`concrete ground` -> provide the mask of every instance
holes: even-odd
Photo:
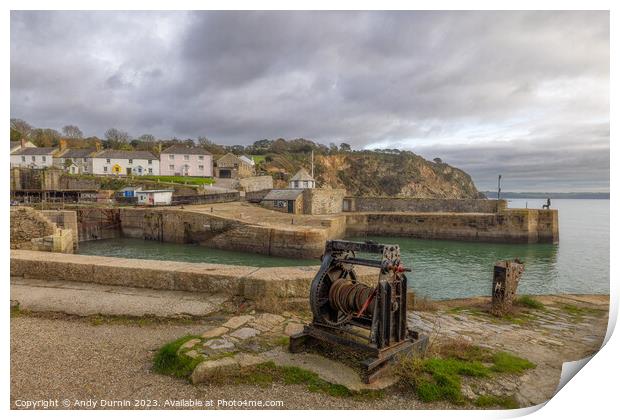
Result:
[[[159,290],[63,281],[11,278],[11,301],[18,301],[22,310],[38,312],[61,312],[65,314],[81,316],[102,315],[142,317],[146,316],[165,317],[181,317],[186,316],[203,317],[220,310],[227,297],[197,292]]]
[[[19,310],[13,312],[11,319],[11,406],[16,409],[25,400],[69,400],[69,408],[76,408],[75,400],[128,400],[131,408],[148,408],[140,405],[150,404],[150,408],[171,408],[166,402],[194,399],[213,400],[216,408],[227,408],[218,404],[217,400],[244,400],[281,401],[284,409],[378,409],[457,408],[445,403],[424,404],[410,394],[389,392],[382,398],[372,400],[329,396],[322,393],[309,392],[306,386],[275,383],[264,386],[191,384],[187,381],[153,373],[151,369],[154,353],[165,343],[188,334],[197,335],[228,325],[228,335],[238,338],[241,331],[260,327],[249,320],[245,326],[229,326],[234,314],[214,313],[222,307],[220,299],[193,293],[173,292],[56,282],[40,283],[32,280],[12,279],[11,298],[20,302]],[[594,353],[600,348],[607,326],[608,296],[563,296],[538,298],[546,305],[544,309],[528,311],[505,319],[495,319],[483,310],[486,299],[469,299],[439,304],[427,311],[410,312],[409,325],[428,334],[433,342],[455,339],[464,340],[498,351],[507,351],[536,363],[536,367],[521,375],[501,375],[490,378],[463,378],[463,395],[472,399],[484,394],[513,395],[522,407],[538,404],[552,397],[559,380],[563,362],[581,359]],[[90,317],[66,317],[62,313],[84,316],[94,314],[171,317],[175,320],[180,314],[209,315],[193,321],[141,322],[132,319],[96,322]],[[258,320],[260,313],[245,317]],[[236,347],[242,348],[240,341],[234,341]]]
[[[187,211],[203,213],[210,213],[213,208],[213,214],[232,219],[263,226],[277,226],[285,228],[298,227],[315,228],[324,229],[322,221],[343,217],[343,215],[294,215],[266,209],[254,204],[242,202],[232,202],[228,203],[222,203],[199,205],[183,206],[182,210]]]

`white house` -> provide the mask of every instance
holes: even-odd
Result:
[[[174,190],[141,190],[139,191],[135,191],[135,195],[137,198],[138,204],[151,206],[162,205],[170,205],[172,200],[172,195]]]
[[[23,139],[19,141],[10,141],[10,143],[11,153],[18,150],[22,148],[33,148],[37,146],[31,142]]]
[[[91,156],[96,153],[96,148],[70,148],[59,151],[54,158],[54,166],[65,169],[68,172],[75,174],[89,174],[93,172]]]
[[[92,173],[98,175],[160,175],[160,162],[158,158],[150,152],[146,151],[128,151],[107,149],[96,153],[91,157],[92,161]]]
[[[289,188],[302,189],[315,188],[315,181],[313,177],[302,167],[289,181]]]
[[[200,147],[188,147],[184,145],[174,145],[161,152],[160,161],[160,175],[179,176],[188,176],[209,177],[213,177],[213,159],[211,153]]]
[[[24,147],[26,148],[21,148],[11,153],[10,160],[10,167],[28,167],[38,169],[47,168],[53,166],[53,159],[54,155],[59,149],[55,147],[47,147],[43,148],[37,147]]]

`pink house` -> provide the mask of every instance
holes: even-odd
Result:
[[[213,161],[211,153],[200,147],[190,147],[183,145],[174,145],[161,152],[160,159],[160,175],[165,176],[184,176],[213,177]]]

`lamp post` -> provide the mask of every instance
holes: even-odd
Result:
[[[500,199],[501,189],[501,180],[502,176],[501,173],[498,177],[498,188],[497,197],[498,201]]]

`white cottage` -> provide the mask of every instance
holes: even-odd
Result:
[[[172,200],[172,195],[175,190],[142,190],[134,192],[137,199],[138,204],[143,205],[151,206],[164,205],[170,205]]]
[[[315,181],[313,177],[302,167],[289,181],[289,188],[302,189],[315,188]]]
[[[119,175],[123,176],[132,175],[160,175],[160,170],[159,159],[149,151],[128,151],[107,149],[97,153],[92,156],[92,173],[98,175]]]
[[[53,166],[53,158],[58,149],[57,147],[47,147],[43,148],[39,147],[28,147],[24,148],[21,148],[11,153],[10,160],[10,167],[28,167],[36,169],[41,169]]]
[[[96,148],[68,148],[60,151],[54,158],[54,166],[65,169],[68,172],[74,174],[89,174],[93,172],[91,156],[96,153]]]

